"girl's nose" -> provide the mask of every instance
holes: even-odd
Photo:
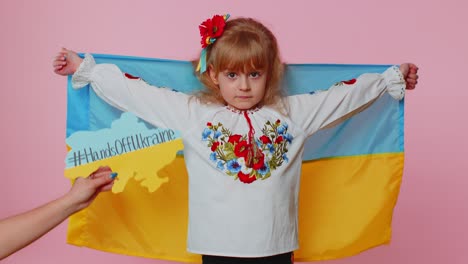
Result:
[[[250,88],[249,81],[247,77],[248,76],[242,75],[240,85],[240,90],[243,91],[248,91],[252,90]]]

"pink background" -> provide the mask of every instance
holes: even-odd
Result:
[[[375,248],[357,256],[328,263],[468,263],[468,198],[466,121],[468,92],[465,82],[468,57],[467,2],[463,0],[427,1],[379,1],[365,0],[343,1],[318,0],[314,1],[173,1],[94,1],[90,0],[62,1],[45,0],[39,1],[1,0],[0,5],[1,44],[0,55],[0,76],[3,81],[0,103],[1,126],[0,135],[2,179],[0,186],[0,219],[27,210],[58,197],[68,190],[70,184],[64,177],[66,101],[65,78],[54,75],[51,66],[52,58],[62,46],[78,51],[189,60],[194,58],[199,50],[198,23],[214,14],[229,12],[234,16],[254,17],[265,23],[277,35],[285,62],[357,63],[396,64],[411,61],[420,66],[420,81],[416,91],[408,93],[406,100],[406,164],[400,198],[395,211],[392,245]],[[3,263],[130,263],[134,264],[170,262],[116,255],[65,244],[66,225],[62,224],[35,243],[6,259]]]

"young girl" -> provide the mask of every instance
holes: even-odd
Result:
[[[215,16],[200,25],[203,48],[198,65],[197,74],[206,89],[195,96],[191,96],[168,89],[152,87],[143,80],[121,72],[117,66],[106,64],[95,64],[93,57],[87,53],[83,60],[70,50],[63,49],[54,60],[55,73],[62,75],[73,74],[72,80],[74,88],[80,88],[90,83],[95,92],[105,101],[123,111],[129,111],[156,126],[172,128],[181,131],[184,144],[184,156],[189,176],[189,204],[188,251],[203,254],[203,263],[291,263],[292,252],[298,248],[297,214],[301,164],[305,140],[322,128],[333,125],[366,107],[386,92],[398,100],[404,97],[404,88],[413,89],[417,81],[417,67],[412,64],[391,67],[382,74],[364,74],[355,80],[338,84],[323,92],[284,97],[281,85],[284,68],[280,58],[277,42],[270,30],[254,19],[240,18],[227,21],[228,16]]]

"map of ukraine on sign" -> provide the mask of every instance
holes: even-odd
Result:
[[[119,119],[115,120],[109,128],[93,131],[78,131],[69,136],[66,140],[68,151],[65,161],[66,165],[65,176],[73,181],[78,177],[86,177],[101,166],[109,166],[113,171],[118,173],[112,189],[112,193],[118,193],[123,191],[128,181],[133,178],[143,186],[147,188],[149,192],[153,192],[169,179],[158,177],[157,172],[175,159],[177,152],[184,148],[178,131],[160,128],[148,128],[146,124],[130,113],[123,113]]]

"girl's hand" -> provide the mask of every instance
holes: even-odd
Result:
[[[400,70],[403,75],[404,78],[406,83],[406,89],[412,90],[415,89],[416,83],[417,85],[418,76],[417,71],[418,73],[418,67],[414,64],[410,63],[400,64]]]
[[[64,48],[62,48],[62,49],[57,55],[54,59],[53,62],[54,72],[57,74],[65,76],[70,75],[75,73],[81,63],[83,59],[79,57],[77,53],[71,50],[68,50]]]

